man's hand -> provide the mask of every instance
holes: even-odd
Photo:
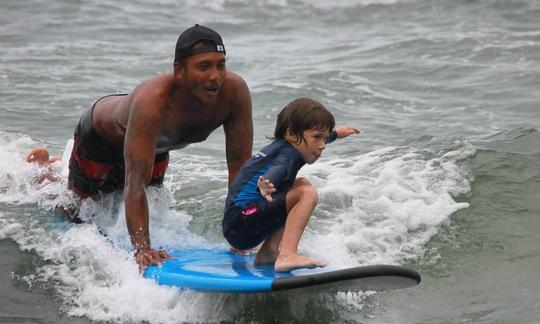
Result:
[[[358,134],[362,131],[361,130],[351,126],[347,125],[345,126],[343,126],[336,129],[337,137],[338,138],[342,138],[347,137],[354,134]]]
[[[273,201],[272,195],[276,190],[274,186],[270,181],[270,180],[263,178],[265,177],[259,176],[257,184],[260,192],[263,197],[269,202]]]
[[[145,271],[147,265],[159,265],[163,263],[164,259],[170,259],[171,257],[167,252],[163,250],[146,249],[144,250],[140,250],[135,253],[135,258],[141,272]]]

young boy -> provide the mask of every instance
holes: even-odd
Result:
[[[359,133],[358,129],[346,125],[333,131],[335,124],[333,115],[321,104],[308,98],[299,98],[289,103],[278,115],[273,141],[250,159],[244,163],[229,190],[222,225],[224,236],[234,249],[245,250],[253,248],[263,243],[255,258],[255,263],[274,263],[274,267],[277,272],[285,272],[304,267],[312,268],[326,266],[323,262],[298,255],[298,245],[302,234],[317,203],[318,197],[316,190],[306,178],[296,178],[297,172],[305,163],[312,164],[319,158],[326,145],[336,139]]]

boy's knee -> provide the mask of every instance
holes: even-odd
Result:
[[[307,178],[303,177],[299,177],[295,179],[295,181],[294,185],[297,186],[313,186],[312,184]]]
[[[308,199],[316,203],[317,203],[318,199],[318,193],[313,185],[308,181],[308,184],[297,187],[300,192],[301,197],[305,199]]]

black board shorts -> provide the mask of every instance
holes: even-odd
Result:
[[[98,134],[93,125],[92,114],[95,104],[91,108],[84,112],[74,132],[74,145],[69,163],[69,171],[68,180],[71,186],[82,192],[91,195],[109,193],[114,191],[123,189],[124,185],[125,171],[124,155],[123,148],[114,147]],[[165,172],[168,166],[169,158],[169,152],[163,152],[155,155],[153,168],[150,185],[162,185]]]
[[[287,217],[286,198],[286,193],[281,193],[274,196],[272,203],[265,200],[254,203],[243,209],[234,205],[229,207],[225,213],[226,225],[223,229],[224,236],[230,245],[238,249],[250,249],[255,247],[261,243],[268,237],[283,227]]]

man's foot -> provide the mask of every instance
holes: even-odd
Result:
[[[66,217],[70,222],[79,224],[84,222],[78,217],[79,209],[77,208],[67,208],[61,205],[55,205],[53,213],[57,216]]]
[[[280,254],[276,259],[274,267],[276,272],[289,272],[296,269],[303,268],[311,268],[322,267],[326,266],[326,263],[319,260],[312,259],[296,254],[288,255],[284,255]]]
[[[33,149],[32,149],[30,153],[26,156],[26,161],[31,163],[36,162],[41,166],[43,166],[49,163],[49,153],[46,147],[37,147]]]

